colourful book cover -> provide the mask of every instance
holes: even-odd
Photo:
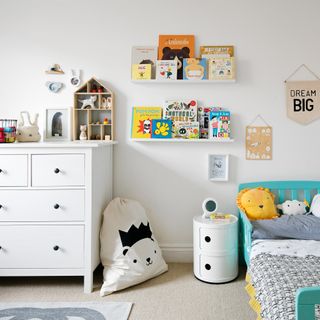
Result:
[[[195,55],[195,51],[194,46],[195,42],[194,35],[159,35],[158,58],[160,60],[177,60],[177,79],[183,79],[183,58],[193,58]]]
[[[150,80],[151,78],[151,64],[133,64],[132,67],[132,79],[135,80]]]
[[[209,59],[210,58],[216,58],[221,57],[225,58],[230,57],[234,57],[234,46],[200,46],[200,57],[203,58]]]
[[[230,112],[228,111],[211,111],[210,113],[209,134],[209,138],[212,139],[220,138],[223,139],[230,139],[231,130],[230,125]]]
[[[198,110],[198,117],[200,134],[200,138],[203,139],[208,139],[209,135],[209,126],[210,116],[210,112],[214,110],[214,107],[199,107]]]
[[[199,139],[199,122],[195,121],[194,122],[186,121],[188,122],[180,121],[175,121],[173,124],[173,138],[184,139]]]
[[[151,138],[152,128],[152,120],[155,119],[161,119],[162,117],[162,107],[152,107],[142,106],[140,107],[133,107],[132,114],[131,137],[134,138]]]
[[[235,61],[233,57],[229,57],[231,58],[217,58],[209,59],[208,62],[208,79],[213,80],[230,80],[235,79]]]
[[[186,80],[200,80],[207,79],[207,63],[206,59],[196,58],[185,58],[187,59],[183,59],[183,79]]]
[[[152,136],[150,137],[157,139],[157,138],[164,139],[168,139],[172,138],[172,121],[167,119],[153,119],[152,122]]]
[[[191,99],[193,100],[166,100],[164,104],[164,118],[166,119],[170,119],[173,121],[197,121],[197,100]]]
[[[156,63],[156,79],[159,80],[176,80],[177,78],[177,61],[175,60],[158,60]]]
[[[157,58],[157,47],[155,46],[136,46],[132,47],[132,58],[131,63],[132,65],[137,64],[150,64],[151,66],[151,79],[155,79],[156,64]]]

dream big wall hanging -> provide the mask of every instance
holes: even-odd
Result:
[[[291,74],[285,82],[286,92],[287,116],[294,121],[305,125],[310,123],[320,117],[320,78],[304,64],[302,64]],[[304,68],[316,78],[316,80],[292,81],[289,81],[290,78],[298,72],[302,68]]]

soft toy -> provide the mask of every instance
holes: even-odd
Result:
[[[259,188],[249,189],[244,189],[240,191],[237,197],[237,204],[240,210],[244,212],[250,220],[269,219],[277,218],[278,216],[276,207],[274,203],[274,197],[273,193],[271,193],[269,189],[264,188],[260,187]]]
[[[290,215],[295,215],[304,214],[308,212],[309,210],[309,205],[307,202],[307,201],[302,202],[297,200],[286,200],[284,203],[280,204],[277,205],[277,208],[281,210],[283,214]]]

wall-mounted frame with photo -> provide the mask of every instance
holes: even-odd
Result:
[[[229,179],[229,155],[223,155],[209,154],[208,159],[208,179],[211,181],[228,181]]]
[[[71,141],[71,107],[66,107],[64,108],[46,108],[44,118],[44,141]]]

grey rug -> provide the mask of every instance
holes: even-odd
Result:
[[[59,303],[41,302],[39,303],[0,303],[0,320],[127,320],[129,316],[132,307],[132,303],[128,302],[89,302],[67,303]]]

